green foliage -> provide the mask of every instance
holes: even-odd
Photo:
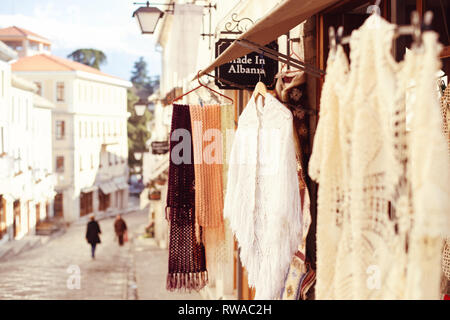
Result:
[[[142,56],[134,64],[133,69],[131,73],[132,75],[130,79],[136,89],[136,94],[141,98],[145,100],[152,94],[159,85],[159,77],[155,77],[155,79],[153,79],[148,75],[147,64]]]
[[[104,65],[107,61],[107,57],[102,51],[94,49],[78,49],[69,54],[67,57],[72,59],[73,60],[91,67],[98,69],[100,69],[100,65]]]

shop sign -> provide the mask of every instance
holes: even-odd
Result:
[[[169,150],[169,142],[167,141],[155,141],[151,143],[152,153],[153,154],[158,154],[158,155],[167,153]]]
[[[256,52],[251,52],[251,53],[215,68],[215,74],[218,79],[215,80],[215,84],[221,89],[240,89],[225,82],[231,82],[247,88],[252,91],[259,80],[265,83],[269,90],[274,88],[274,78],[278,71],[278,61],[263,56]],[[216,43],[215,54],[216,58],[230,46],[234,40],[232,39],[220,39]],[[275,41],[265,46],[278,51],[278,43]]]

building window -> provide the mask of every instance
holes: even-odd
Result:
[[[63,171],[64,173],[64,157],[62,156],[57,156],[56,159],[56,172],[62,173]]]
[[[21,51],[23,47],[22,46],[22,42],[20,41],[2,41],[11,48],[16,51]]]
[[[38,51],[39,49],[39,43],[34,41],[30,41],[29,44],[29,48],[32,50]]]
[[[44,44],[43,48],[45,49],[43,50],[50,51],[50,45],[46,44]]]
[[[88,124],[86,121],[84,124],[85,132],[85,134],[84,135],[86,139],[88,136]]]
[[[65,100],[65,84],[62,82],[57,82],[56,87],[56,98],[57,102],[64,102]]]
[[[5,138],[5,132],[3,127],[0,127],[0,156],[1,156],[6,153]]]
[[[40,82],[34,82],[37,87],[38,88],[37,93],[39,96],[42,96],[42,83]]]
[[[91,128],[91,138],[95,137],[94,136],[94,124],[91,120],[90,124]]]
[[[59,120],[57,120],[56,123],[56,138],[57,140],[61,140],[65,138],[65,121]]]

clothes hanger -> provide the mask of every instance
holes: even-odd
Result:
[[[258,74],[259,80],[255,87],[254,91],[253,95],[254,93],[255,102],[257,97],[259,95],[260,95],[264,98],[266,97],[267,93],[267,88],[265,84],[261,81],[261,73]],[[261,64],[261,70],[264,71],[263,64]],[[260,55],[261,57],[261,61],[262,59],[262,55]]]
[[[200,77],[199,77],[201,70],[199,70],[197,76],[197,80],[199,84],[197,87],[185,93],[171,101],[170,105],[171,104],[173,104],[173,102],[177,101],[183,97],[193,92],[202,87],[204,87],[209,90],[231,101],[232,104],[234,104],[234,100],[233,99],[226,96],[211,88],[206,85],[205,85],[200,81]]]
[[[255,98],[256,99],[258,95],[260,95],[264,98],[266,97],[267,93],[267,89],[266,85],[262,82],[259,74],[259,81],[256,85],[254,90]]]

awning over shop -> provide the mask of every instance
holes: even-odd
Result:
[[[308,18],[335,3],[339,2],[339,0],[285,0],[265,16],[257,22],[247,31],[240,36],[237,40],[246,40],[262,46],[266,45],[280,36],[285,34]],[[243,56],[253,51],[246,47],[240,45],[235,41],[211,64],[206,68],[201,71],[200,76],[212,71],[216,67]]]
[[[87,193],[92,192],[97,190],[99,188],[96,186],[91,186],[82,188],[81,189],[80,191],[83,193]]]
[[[106,183],[101,183],[99,186],[100,190],[105,194],[109,194],[114,192],[118,189],[117,188],[114,182],[104,182]]]

